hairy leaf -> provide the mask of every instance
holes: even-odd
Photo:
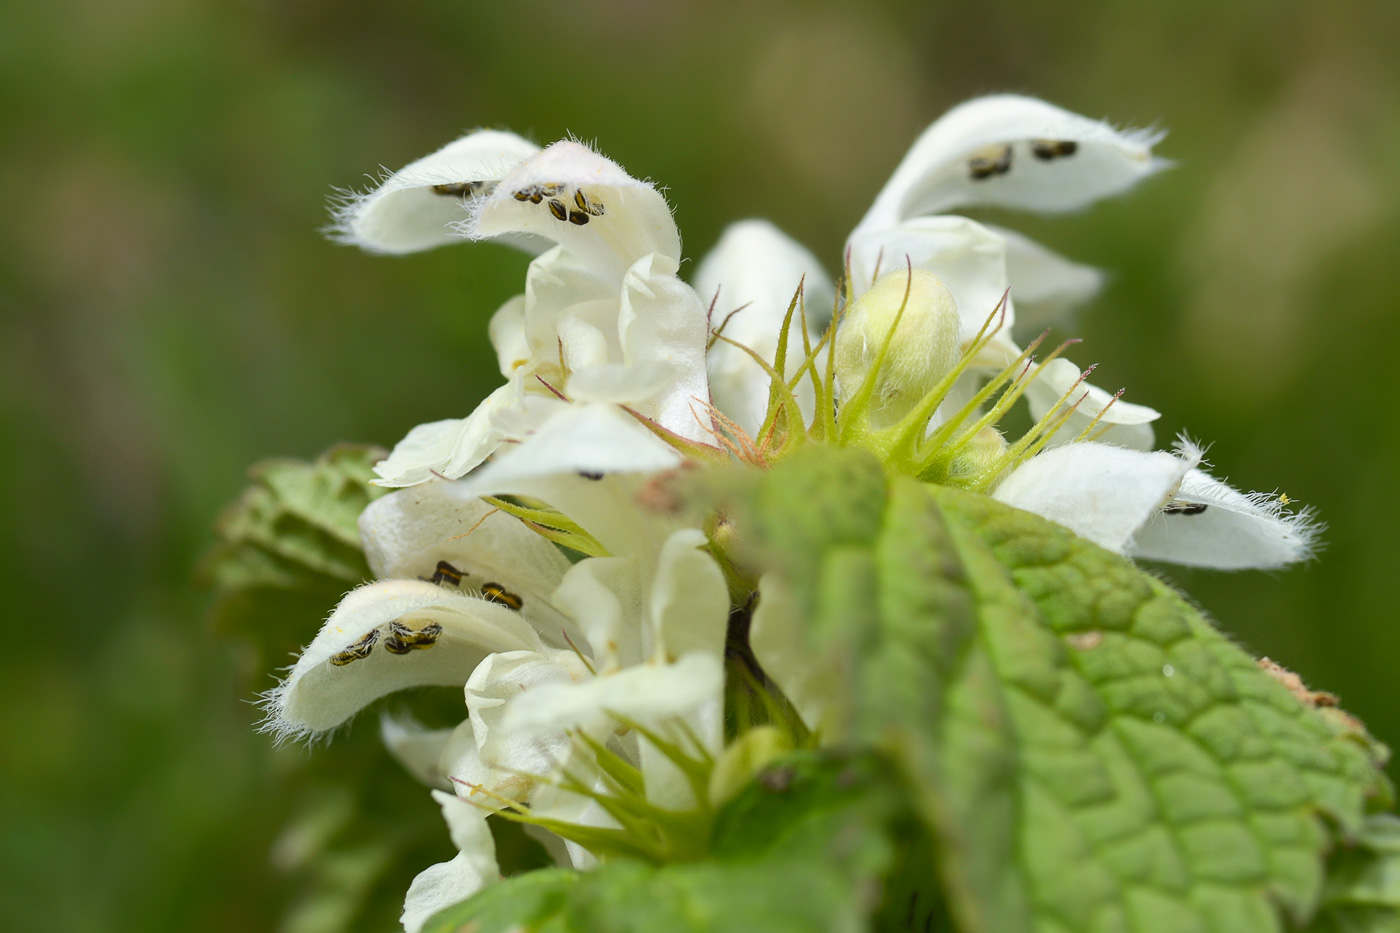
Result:
[[[753,573],[765,575],[754,625],[757,652],[763,624],[795,643],[758,657],[832,744],[878,747],[897,761],[937,842],[937,879],[963,931],[1101,931],[1274,931],[1307,923],[1321,902],[1326,854],[1338,840],[1358,839],[1368,811],[1389,803],[1389,788],[1379,770],[1380,750],[1354,720],[1314,705],[1230,642],[1176,592],[1131,564],[1052,523],[977,495],[885,476],[872,457],[825,449],[787,461],[734,493],[731,509]],[[761,599],[781,597],[766,620]],[[807,679],[811,670],[823,672],[820,692]]]

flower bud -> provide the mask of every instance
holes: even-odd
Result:
[[[851,400],[869,378],[875,381],[869,404],[871,422],[878,424],[895,422],[955,367],[959,357],[960,318],[953,295],[938,277],[922,269],[896,271],[882,276],[873,287],[850,306],[843,319],[835,341],[835,370],[844,399]],[[888,338],[889,346],[883,362],[876,364]]]
[[[957,452],[952,458],[947,467],[947,478],[954,482],[966,482],[988,473],[1000,463],[1008,448],[1008,444],[1003,436],[995,427],[986,426],[973,435]]]

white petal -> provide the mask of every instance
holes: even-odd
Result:
[[[1005,240],[1007,268],[1013,296],[1016,302],[1017,325],[1021,333],[1034,335],[1071,310],[1090,301],[1102,289],[1104,274],[1092,267],[1072,262],[1014,231],[989,225],[986,228]]]
[[[869,289],[879,275],[903,269],[908,265],[931,272],[947,286],[956,300],[962,322],[960,338],[965,343],[978,333],[1001,300],[1009,284],[1005,240],[980,223],[959,216],[922,217],[895,227],[854,234],[849,244],[852,286],[857,297]],[[1008,336],[1015,321],[1014,298],[1008,296],[1001,333]]]
[[[1167,511],[1159,511],[1134,539],[1130,552],[1131,556],[1218,569],[1261,569],[1277,567],[1307,559],[1313,553],[1319,528],[1308,512],[1286,513],[1278,497],[1259,493],[1246,495],[1196,468],[1187,475]]]
[[[268,695],[268,730],[283,736],[316,734],[335,728],[373,700],[404,688],[433,685],[462,685],[481,659],[492,652],[543,648],[538,635],[520,615],[500,605],[420,581],[392,580],[365,585],[346,595],[295,664],[286,680]],[[389,652],[392,622],[418,632],[431,625],[441,626],[436,641],[400,655]],[[363,656],[351,659],[343,653],[360,644]]]
[[[1069,405],[1083,398],[1063,426],[1058,430],[1051,441],[1052,446],[1071,442],[1082,433],[1099,413],[1103,413],[1095,432],[1102,428],[1107,429],[1096,439],[1103,443],[1139,450],[1151,450],[1154,438],[1151,423],[1160,417],[1160,413],[1149,407],[1114,399],[1111,394],[1087,382],[1076,383],[1083,372],[1074,364],[1060,356],[1042,367],[1025,392],[1033,419],[1038,420],[1069,392]]]
[[[542,424],[538,430],[465,480],[460,488],[463,495],[483,495],[528,492],[521,484],[530,480],[582,473],[651,472],[672,468],[680,464],[681,456],[630,415],[612,406],[597,404],[577,404],[562,408]]]
[[[435,480],[385,496],[368,506],[358,521],[368,563],[377,578],[432,579],[441,561],[448,562],[461,578],[436,581],[445,585],[480,591],[486,584],[494,583],[521,598],[523,611],[544,636],[562,646],[561,633],[570,623],[548,600],[571,565],[556,547],[517,519],[477,498],[463,496],[458,484]]]
[[[704,307],[695,291],[676,277],[677,261],[665,255],[652,254],[639,260],[625,275],[617,324],[624,363],[630,366],[652,366],[663,363],[670,369],[671,381],[650,399],[637,402],[636,409],[675,433],[693,440],[703,440],[708,436],[697,412],[709,399],[705,357],[708,333]]]
[[[1147,453],[1099,443],[1086,442],[1046,449],[1016,469],[994,491],[994,498],[1056,522],[1108,550],[1125,553],[1135,534],[1170,495],[1176,491],[1187,472],[1199,462],[1199,451],[1189,447],[1177,455],[1160,451]]]
[[[575,618],[592,653],[595,670],[604,675],[639,663],[650,654],[650,644],[643,640],[640,625],[644,607],[638,560],[634,557],[599,557],[582,560],[569,570],[554,596],[556,603]]]
[[[563,405],[537,431],[461,482],[458,492],[465,496],[508,494],[530,496],[546,502],[583,527],[612,554],[654,553],[679,522],[674,516],[640,506],[637,498],[649,481],[646,475],[678,467],[682,456],[629,415],[616,408],[598,404]]]
[[[752,350],[769,363],[775,360],[783,320],[798,289],[801,285],[810,341],[814,344],[832,317],[835,288],[814,255],[767,221],[748,220],[730,225],[694,275],[695,290],[709,309],[711,327],[724,326],[722,335]],[[770,384],[769,376],[747,353],[721,340],[710,348],[707,360],[712,398],[717,407],[751,435],[757,432],[766,411]],[[785,376],[794,376],[803,359],[801,314],[795,311],[788,335],[788,349]],[[805,383],[808,406],[803,413],[810,417],[811,387]]]
[[[508,379],[520,368],[528,364],[531,354],[526,328],[526,296],[522,294],[513,297],[503,304],[492,317],[488,326],[488,336],[497,354],[501,374]]]
[[[452,840],[460,853],[450,861],[432,866],[418,875],[410,885],[400,919],[406,933],[420,933],[425,923],[435,914],[474,895],[482,888],[500,879],[493,837],[487,824],[485,811],[442,791],[433,791],[433,797],[440,805],[450,830]]]
[[[451,728],[430,730],[414,720],[382,715],[380,721],[381,738],[390,754],[417,780],[430,787],[451,791],[452,785],[440,767],[440,760],[444,750],[456,730]]]
[[[673,368],[665,362],[655,361],[633,365],[606,363],[574,371],[570,375],[567,385],[568,393],[574,401],[584,403],[598,403],[614,405],[636,405],[668,389],[675,381]]]
[[[517,165],[539,152],[539,147],[509,132],[479,131],[467,135],[389,175],[378,187],[366,194],[353,196],[336,212],[333,235],[373,252],[408,253],[460,241],[460,234],[452,227],[469,215],[469,200],[480,197]],[[470,193],[461,186],[474,186]]]
[[[531,800],[531,813],[539,817],[587,827],[608,828],[620,828],[620,824],[592,797],[564,788],[555,782],[538,786]],[[590,785],[596,793],[606,794],[613,790],[595,766],[585,767],[583,762],[575,760],[570,763],[571,774]],[[577,843],[565,840],[563,845],[567,861],[564,865],[582,871],[590,870],[598,865],[598,859]],[[547,846],[553,855],[558,848]]]
[[[451,766],[450,774],[459,781],[458,794],[475,798],[477,786],[506,799],[527,802],[538,778],[549,776],[570,757],[573,741],[564,730],[544,735],[506,728],[502,722],[508,700],[547,684],[573,684],[590,676],[581,659],[569,651],[529,652],[500,652],[484,659],[467,682],[465,689],[477,757],[466,756]],[[482,805],[491,806],[491,800],[481,800]],[[474,777],[473,768],[480,769]]]
[[[687,654],[699,653],[723,657],[730,605],[728,590],[723,573],[713,558],[701,549],[708,543],[704,532],[694,527],[675,531],[661,547],[649,602],[656,641],[656,657],[671,660]]]
[[[630,177],[620,166],[577,142],[560,140],[513,170],[485,200],[466,230],[476,238],[527,232],[559,243],[599,275],[620,282],[623,272],[640,258],[655,251],[678,261],[680,254],[680,238],[664,197],[651,185]]]
[[[580,683],[553,683],[543,684],[512,699],[506,707],[503,723],[505,729],[525,734],[545,735],[611,718],[611,714],[618,714],[646,724],[656,724],[692,713],[718,695],[723,688],[723,659],[707,653],[691,653],[670,664],[645,664],[627,668],[610,675],[591,677]]]
[[[1126,189],[1166,165],[1152,157],[1151,150],[1161,134],[1138,131],[1118,131],[1106,123],[1082,117],[1036,99],[1012,95],[997,95],[972,100],[954,108],[928,128],[912,147],[857,228],[857,232],[893,225],[915,217],[936,214],[964,206],[996,206],[1045,211],[1073,210]],[[1066,143],[1071,152],[1056,156],[1044,147],[1048,143]]]
[[[559,365],[572,366],[620,357],[620,347],[616,347],[616,320],[619,297],[619,281],[607,276],[600,277],[599,271],[562,247],[556,247],[532,261],[527,272],[525,294],[524,323],[531,370],[542,372],[549,380],[559,379]]]
[[[492,417],[500,409],[521,404],[523,392],[519,382],[514,380],[492,392],[467,418],[445,420],[418,425],[395,446],[389,457],[375,465],[374,469],[380,478],[374,482],[378,485],[392,487],[412,486],[437,476],[452,479],[463,475],[485,460],[501,444],[502,436]]]

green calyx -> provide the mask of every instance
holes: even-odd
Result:
[[[716,411],[716,437],[733,459],[766,467],[811,444],[864,449],[874,454],[890,471],[932,483],[975,491],[988,491],[1015,468],[1043,449],[1083,402],[1080,385],[1092,367],[1024,434],[1008,443],[998,427],[1042,369],[1076,341],[1066,341],[1038,359],[1045,334],[1020,351],[1004,338],[1006,295],[971,340],[959,345],[956,307],[942,282],[921,269],[887,273],[865,294],[835,309],[831,324],[815,344],[807,337],[806,314],[801,288],[788,307],[775,357],[771,362],[718,333],[713,339],[733,344],[761,365],[770,378],[769,402],[763,424],[752,438]],[[801,320],[802,357],[794,375],[784,379],[789,357],[797,350],[787,338],[795,315]],[[815,411],[809,421],[803,417],[797,393],[804,386],[811,389]],[[1073,441],[1095,438],[1105,407]],[[697,459],[717,463],[725,458],[706,455]]]

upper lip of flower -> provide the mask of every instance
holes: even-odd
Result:
[[[579,143],[564,140],[541,150],[509,134],[486,131],[470,135],[387,178],[379,188],[350,202],[338,211],[337,229],[343,238],[379,251],[405,251],[439,245],[451,234],[531,245],[556,243],[532,261],[524,294],[506,303],[492,320],[491,335],[508,382],[470,417],[418,426],[376,468],[384,485],[409,486],[436,476],[456,478],[476,467],[513,433],[539,423],[556,391],[624,403],[681,437],[701,442],[705,430],[695,413],[695,401],[708,399],[704,354],[707,336],[704,308],[695,292],[677,277],[681,239],[664,198],[651,184],[631,177],[616,164]]]

